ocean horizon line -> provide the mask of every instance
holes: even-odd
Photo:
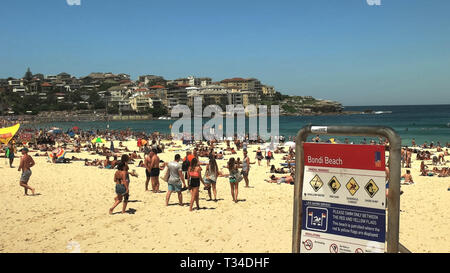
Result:
[[[344,109],[346,107],[373,107],[390,106],[450,106],[450,103],[447,103],[443,104],[407,104],[401,105],[397,104],[375,105],[343,105]]]

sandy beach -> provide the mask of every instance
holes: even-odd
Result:
[[[263,180],[270,176],[265,160],[251,165],[250,178],[250,188],[244,188],[244,182],[240,182],[238,204],[232,201],[228,179],[220,177],[217,183],[218,202],[208,201],[207,191],[200,188],[200,209],[190,212],[187,205],[180,208],[176,195],[172,195],[169,206],[165,207],[165,193],[168,184],[160,179],[162,193],[144,192],[145,169],[134,165],[129,166],[139,174],[139,178],[131,177],[129,213],[120,215],[118,206],[114,215],[109,215],[108,210],[114,202],[113,170],[87,166],[81,161],[64,164],[53,164],[48,162],[46,157],[34,157],[35,152],[29,152],[36,162],[29,184],[36,189],[37,196],[24,196],[23,188],[19,186],[20,174],[17,170],[19,158],[15,159],[14,168],[9,168],[4,158],[0,159],[0,170],[3,178],[0,183],[0,211],[3,233],[0,239],[0,252],[162,252],[166,253],[179,252],[291,252],[293,204],[293,185],[268,183]],[[404,193],[401,197],[400,242],[412,252],[450,252],[450,218],[447,211],[450,206],[450,178],[419,176],[420,161],[413,160],[412,172],[415,184],[401,186]],[[179,153],[184,157],[185,151],[172,151],[168,148],[159,158],[166,162],[172,161],[175,154]],[[82,152],[66,154],[67,159],[73,155],[80,158],[105,158]],[[251,161],[255,162],[256,145],[250,145],[248,149]],[[279,167],[283,154],[274,154],[275,160],[272,164]],[[136,141],[123,142],[131,150],[137,150]],[[218,160],[219,168],[224,167],[230,155],[226,155],[224,160]],[[185,190],[182,201],[187,204],[191,196]],[[242,150],[236,155],[242,159]]]

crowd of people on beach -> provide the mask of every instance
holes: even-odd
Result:
[[[261,166],[261,159],[266,158],[268,167],[275,153],[286,153],[281,146],[273,151],[269,148],[264,149],[264,157],[262,150],[258,147],[255,158],[255,162],[251,162],[247,149],[250,144],[265,144],[260,139],[253,141],[235,138],[222,141],[227,146],[223,148],[217,146],[219,142],[215,140],[207,141],[189,142],[191,149],[186,149],[175,143],[170,135],[164,135],[157,132],[150,134],[128,130],[94,130],[86,131],[75,128],[64,132],[54,127],[52,130],[41,129],[37,130],[25,129],[20,131],[8,144],[1,147],[9,161],[12,169],[17,147],[23,145],[20,169],[23,173],[19,184],[25,188],[25,194],[34,189],[27,185],[31,175],[31,167],[35,164],[31,155],[38,157],[46,157],[49,164],[70,163],[81,160],[87,166],[116,170],[114,177],[116,196],[110,214],[119,203],[123,202],[122,213],[126,211],[129,193],[130,176],[139,177],[135,170],[130,171],[129,164],[144,168],[146,176],[145,185],[145,190],[160,194],[160,175],[162,171],[167,170],[165,174],[161,179],[168,183],[168,190],[166,196],[167,206],[172,193],[177,193],[180,205],[183,205],[182,198],[182,192],[188,190],[191,196],[189,209],[193,210],[194,203],[199,210],[199,193],[201,184],[208,193],[209,199],[218,202],[216,183],[221,176],[229,181],[232,200],[237,204],[239,192],[239,182],[244,181],[247,188],[250,183],[249,176],[251,165],[257,162]],[[170,162],[165,162],[159,158],[159,154],[164,153],[166,146],[186,153],[183,159],[180,154],[176,154],[174,160]],[[74,153],[86,152],[90,155],[101,157],[96,159],[82,158],[76,156],[66,157],[65,152]],[[130,140],[137,140],[138,151],[131,151],[121,142]],[[227,160],[226,166],[220,169],[217,160],[224,160],[225,155],[232,156]],[[243,150],[243,158],[235,156],[239,150]],[[65,151],[63,156],[57,156],[61,148]],[[118,147],[114,147],[113,141],[119,141]],[[98,138],[102,139],[98,143],[94,140]],[[163,143],[162,139],[170,142]],[[290,153],[294,154],[291,147]]]
[[[128,130],[82,130],[77,127],[64,132],[56,130],[36,130],[26,129],[17,134],[8,144],[1,147],[12,169],[18,146],[23,146],[18,170],[22,172],[20,183],[27,196],[29,189],[34,195],[36,190],[28,185],[31,174],[31,169],[35,163],[30,153],[37,157],[47,157],[50,164],[63,164],[78,161],[84,162],[84,166],[88,166],[115,170],[113,178],[116,196],[113,204],[109,211],[112,215],[115,208],[122,202],[122,213],[126,212],[130,193],[129,188],[130,176],[138,177],[136,170],[130,171],[129,164],[144,168],[146,176],[144,190],[156,193],[163,193],[160,189],[160,178],[169,185],[165,198],[165,204],[168,206],[172,193],[177,193],[179,206],[183,206],[183,192],[188,191],[190,195],[189,210],[200,209],[199,200],[200,187],[207,192],[210,200],[218,202],[216,184],[219,178],[226,178],[229,183],[232,202],[238,203],[239,183],[244,180],[246,187],[250,187],[250,165],[257,164],[262,167],[262,160],[266,160],[266,167],[270,175],[265,181],[269,183],[286,184],[293,185],[295,180],[295,146],[270,145],[260,148],[265,144],[263,140],[250,141],[248,136],[241,138],[235,137],[231,139],[204,141],[188,141],[182,139],[183,145],[176,144],[171,135],[164,135],[157,132],[150,134]],[[443,147],[439,142],[417,146],[413,139],[412,146],[401,148],[402,168],[411,168],[414,152],[416,160],[421,160],[420,175],[446,177],[450,175],[445,158],[448,154],[449,142]],[[178,151],[171,162],[165,162],[158,157],[167,149]],[[65,152],[78,153],[85,151],[90,155],[103,157],[92,159],[75,157],[65,157]],[[360,144],[390,146],[386,139],[379,138],[378,141],[364,139]],[[406,185],[415,183],[409,169],[402,176],[402,184]],[[136,140],[138,151],[132,151],[122,142]],[[275,154],[280,154],[283,162],[279,168],[271,163]],[[318,135],[311,138],[311,142],[337,143],[336,139],[321,140]],[[226,160],[225,166],[221,169],[217,161]],[[249,154],[250,144],[254,149],[254,157]],[[236,155],[242,149],[243,159]],[[346,138],[343,143],[354,144]],[[119,141],[118,147],[114,147],[114,141]],[[431,161],[432,167],[424,161]],[[433,147],[437,152],[429,151]],[[58,155],[63,148],[62,156]]]

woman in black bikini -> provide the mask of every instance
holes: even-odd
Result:
[[[256,157],[258,161],[258,166],[260,166],[261,161],[263,158],[262,152],[261,151],[259,146],[258,149],[256,153],[257,153],[256,156]]]
[[[125,168],[125,164],[124,162],[120,162],[118,166],[118,170],[116,172],[114,176],[114,182],[116,183],[115,190],[117,195],[115,198],[115,202],[112,208],[110,208],[109,213],[109,214],[113,214],[113,211],[118,204],[124,199],[123,207],[122,209],[122,213],[125,213],[128,201],[129,195],[129,181],[126,177],[127,173],[128,172],[124,170]]]
[[[201,174],[202,168],[198,165],[198,161],[197,158],[193,158],[190,164],[188,171],[189,186],[191,191],[190,211],[194,210],[193,209],[193,204],[195,200],[197,207],[197,209],[200,209],[199,204],[199,194],[200,180],[204,185],[204,182]]]

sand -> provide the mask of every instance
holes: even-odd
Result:
[[[201,210],[190,212],[188,206],[179,207],[176,195],[172,195],[169,207],[165,207],[165,193],[157,194],[144,191],[145,169],[130,165],[130,169],[138,172],[139,178],[131,177],[129,213],[120,215],[121,204],[116,209],[117,214],[109,215],[108,210],[113,204],[115,195],[113,177],[114,171],[95,167],[85,167],[83,162],[74,162],[70,164],[50,164],[45,157],[34,157],[36,162],[29,184],[37,189],[37,196],[24,196],[23,188],[19,187],[18,159],[16,157],[13,170],[0,159],[0,170],[2,177],[0,184],[0,223],[2,227],[2,235],[0,239],[0,252],[162,252],[166,253],[179,252],[291,252],[292,237],[293,185],[267,183],[263,180],[270,176],[264,159],[261,165],[253,164],[250,171],[250,188],[244,188],[244,182],[239,183],[239,203],[233,203],[227,178],[219,178],[217,184],[218,202],[208,201],[207,193],[201,186],[200,197]],[[416,182],[414,185],[402,186],[404,193],[401,198],[400,242],[413,252],[450,252],[450,218],[447,213],[450,203],[450,178],[422,177],[418,175],[420,162],[414,162],[412,173]],[[167,151],[159,157],[165,161],[171,161],[176,152]],[[73,154],[68,153],[66,157],[103,158],[82,153]],[[250,145],[249,150],[250,159],[254,161],[256,146]],[[274,154],[276,167],[281,161],[282,154]],[[184,191],[183,202],[188,204],[191,195]],[[137,148],[134,141],[125,144],[133,150]],[[167,191],[167,183],[161,180],[161,190]],[[227,160],[218,160],[219,168],[225,166]],[[242,150],[237,155],[242,158]]]

